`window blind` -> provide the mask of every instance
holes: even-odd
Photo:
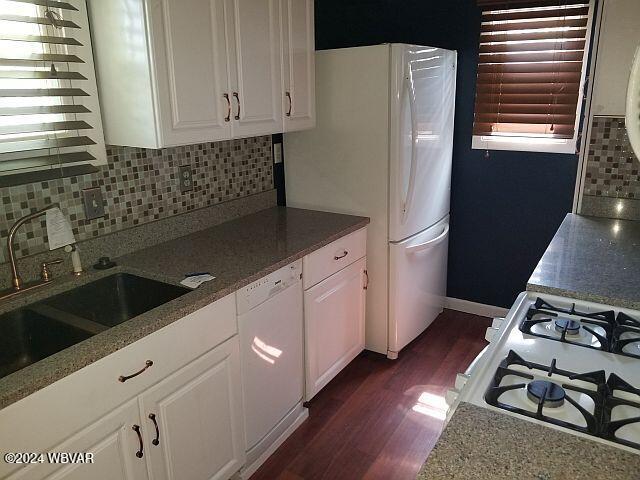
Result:
[[[0,0],[0,185],[7,185],[5,176],[50,169],[62,177],[71,172],[86,173],[96,169],[87,167],[105,162],[104,146],[85,0],[58,1],[50,0]]]
[[[493,7],[482,12],[482,17],[473,134],[477,136],[526,137],[561,139],[571,139],[575,137],[589,19],[589,3],[548,2],[528,2],[511,0],[510,5],[529,4],[534,6],[498,9],[505,4],[504,0],[477,0],[484,8]]]

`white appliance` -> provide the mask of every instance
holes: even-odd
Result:
[[[446,286],[453,127],[457,54],[453,51],[415,45],[388,44],[375,46],[322,51],[316,54],[317,127],[309,131],[284,135],[288,206],[369,216],[371,220],[367,242],[368,271],[370,279],[366,311],[366,348],[396,359],[399,351],[420,334],[442,311]]]
[[[640,46],[637,47],[630,74],[627,93],[626,112],[625,122],[630,143],[637,158],[640,158]]]
[[[487,329],[488,346],[464,374],[457,375],[455,388],[447,393],[450,418],[458,404],[462,401],[534,422],[640,454],[640,312],[561,297],[525,292],[519,296],[505,319],[495,319],[493,325]]]
[[[244,422],[246,446],[246,467],[242,472],[243,478],[248,478],[309,414],[302,404],[304,385],[303,335],[302,264],[299,260],[239,290],[236,295],[241,356],[242,384],[244,407]]]

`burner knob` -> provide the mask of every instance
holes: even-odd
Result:
[[[488,327],[486,331],[485,338],[490,344],[494,338],[499,330],[498,328],[490,327]]]
[[[455,384],[455,389],[459,391],[463,391],[462,390],[466,384],[470,377],[466,374],[458,373],[456,377]]]
[[[494,328],[498,329],[501,327],[505,320],[505,318],[497,317],[495,318],[493,318],[492,324],[492,328]]]

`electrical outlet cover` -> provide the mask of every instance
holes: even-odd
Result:
[[[85,215],[86,219],[89,220],[102,217],[105,215],[104,202],[102,192],[98,186],[94,188],[84,189],[82,192],[83,196]]]
[[[189,165],[179,166],[179,181],[180,189],[181,193],[185,193],[193,190],[193,183],[191,166]]]

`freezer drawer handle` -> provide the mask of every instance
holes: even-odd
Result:
[[[349,252],[345,250],[344,250],[343,254],[339,256],[334,256],[334,260],[339,260],[347,256]]]
[[[449,224],[446,225],[442,233],[437,237],[433,239],[423,243],[407,247],[406,250],[409,253],[415,253],[433,247],[442,242],[447,238],[449,231]]]

